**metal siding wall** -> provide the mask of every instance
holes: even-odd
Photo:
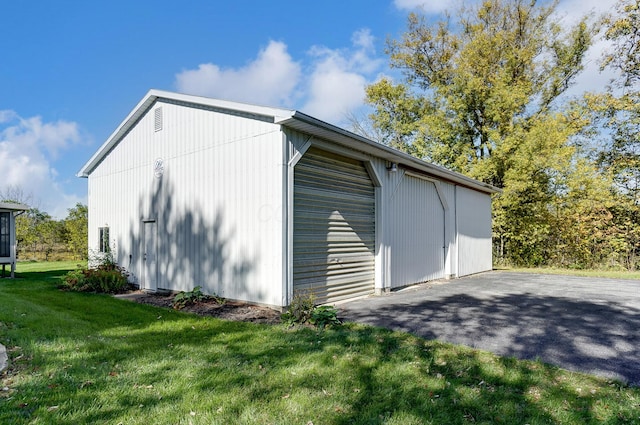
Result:
[[[375,258],[375,289],[396,288],[421,281],[438,278],[462,276],[466,273],[487,270],[487,257],[491,264],[490,228],[491,224],[490,211],[490,196],[446,182],[439,181],[440,191],[444,198],[448,207],[443,213],[442,222],[439,217],[433,224],[432,232],[437,233],[433,246],[425,249],[442,250],[444,267],[431,273],[423,273],[422,258],[417,261],[406,261],[408,265],[404,268],[393,262],[394,255],[397,260],[405,252],[419,254],[407,247],[411,244],[398,235],[404,234],[413,235],[415,229],[405,217],[415,218],[420,212],[410,202],[418,202],[411,195],[404,209],[394,200],[400,188],[399,184],[405,177],[403,171],[391,172],[387,169],[389,162],[381,158],[373,157],[367,154],[353,152],[359,157],[367,159],[376,170],[381,182],[381,187],[376,188],[376,235]],[[480,199],[480,205],[476,204],[470,211],[481,209],[485,215],[481,220],[484,224],[475,222],[476,216],[470,221],[458,216],[459,204],[458,191],[471,192],[471,197]],[[311,139],[308,135],[287,128],[286,132],[290,158]],[[489,229],[488,243],[480,243],[470,244],[467,227],[475,224],[482,228]],[[475,257],[480,259],[480,266],[462,260],[465,250],[476,251]],[[438,196],[431,190],[431,206],[441,205]],[[458,236],[458,221],[464,221],[462,235]],[[437,242],[443,236],[445,249],[439,248]],[[404,210],[405,216],[398,214],[398,209]],[[423,185],[434,185],[425,181]],[[437,222],[444,223],[438,227]],[[460,242],[464,245],[461,249]]]
[[[132,243],[132,237],[137,231],[139,218],[138,217],[142,196],[141,185],[134,182],[142,182],[141,172],[134,170],[117,170],[111,175],[106,174],[103,169],[100,176],[91,175],[88,180],[89,200],[88,204],[89,214],[88,228],[89,234],[89,251],[97,252],[99,240],[98,227],[110,227],[110,244],[114,251],[115,257],[119,264],[127,268],[132,274],[132,281],[137,284],[139,276],[138,272],[139,268],[138,257],[139,247]],[[110,167],[109,161],[104,161],[105,168]],[[152,182],[152,177],[146,180]]]
[[[373,291],[375,279],[375,202],[374,189],[367,171],[361,162],[311,148],[304,155],[295,167],[294,184],[293,277],[295,292],[312,292],[319,304],[369,294]]]
[[[388,205],[390,217],[388,232],[390,249],[390,283],[392,288],[399,287],[444,277],[444,247],[445,239],[444,222],[445,218],[443,208],[433,183],[405,175],[400,170],[397,182]]]
[[[159,102],[148,111],[89,177],[89,245],[97,247],[97,227],[108,224],[117,249],[118,261],[138,277],[142,269],[140,254],[143,219],[156,219],[158,223],[158,256],[159,264],[158,289],[189,290],[200,284],[207,292],[230,298],[281,306],[282,298],[282,141],[279,126],[255,119],[169,103]],[[154,109],[160,105],[163,110],[163,130],[154,132]],[[154,176],[154,162],[158,157],[164,161],[164,174],[161,179]]]
[[[443,182],[440,182],[440,188],[448,206],[448,209],[444,211],[445,217],[445,277],[453,277],[457,275],[457,258],[456,235],[456,215],[455,185]]]
[[[458,238],[458,275],[463,276],[492,269],[492,242],[491,199],[490,195],[481,193],[462,187],[457,187],[456,193]]]

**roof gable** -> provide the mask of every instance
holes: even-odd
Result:
[[[118,144],[127,133],[148,110],[159,100],[165,100],[173,103],[182,104],[189,104],[208,107],[216,110],[240,113],[258,116],[272,122],[292,115],[294,111],[277,108],[265,107],[241,103],[164,91],[152,89],[145,96],[133,109],[110,136],[81,169],[77,174],[78,177],[87,177],[108,153],[114,147]]]
[[[215,110],[251,116],[262,119],[312,135],[386,160],[394,163],[403,164],[430,175],[486,193],[498,193],[499,189],[436,165],[428,163],[405,153],[368,139],[295,110],[267,107],[158,90],[151,89],[82,168],[78,173],[77,177],[88,177],[108,153],[112,150],[147,111],[159,100],[167,101],[172,103],[211,108]]]

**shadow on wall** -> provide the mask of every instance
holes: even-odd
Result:
[[[155,221],[156,229],[157,271],[156,280],[157,290],[188,291],[200,285],[204,292],[227,298],[259,302],[265,298],[266,294],[252,283],[252,273],[256,267],[257,258],[255,254],[250,256],[242,248],[241,242],[236,241],[235,227],[226,224],[224,212],[218,207],[213,211],[204,210],[197,201],[185,202],[183,206],[175,204],[176,192],[175,185],[165,177],[161,179],[154,179],[152,193],[149,199],[140,198],[138,204],[138,221],[129,224],[129,239],[131,250],[131,258],[119,258],[120,264],[130,264],[130,272],[134,274],[135,284],[141,284],[145,270],[145,237],[144,233],[145,221]],[[126,246],[121,239],[117,246]],[[181,194],[181,199],[188,199],[185,194]]]

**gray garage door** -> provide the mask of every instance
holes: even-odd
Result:
[[[313,293],[317,303],[325,303],[372,293],[374,286],[375,208],[374,187],[362,162],[316,149],[311,147],[296,165],[294,175],[294,202],[293,275],[294,293]]]

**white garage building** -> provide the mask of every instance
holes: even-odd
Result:
[[[119,264],[131,271],[134,282],[146,290],[190,290],[199,285],[210,294],[274,306],[287,306],[296,292],[314,292],[317,302],[329,302],[375,293],[430,280],[462,276],[492,269],[491,196],[498,189],[420,160],[296,111],[250,105],[161,91],[151,90],[77,174],[89,180],[89,250],[112,249]]]

